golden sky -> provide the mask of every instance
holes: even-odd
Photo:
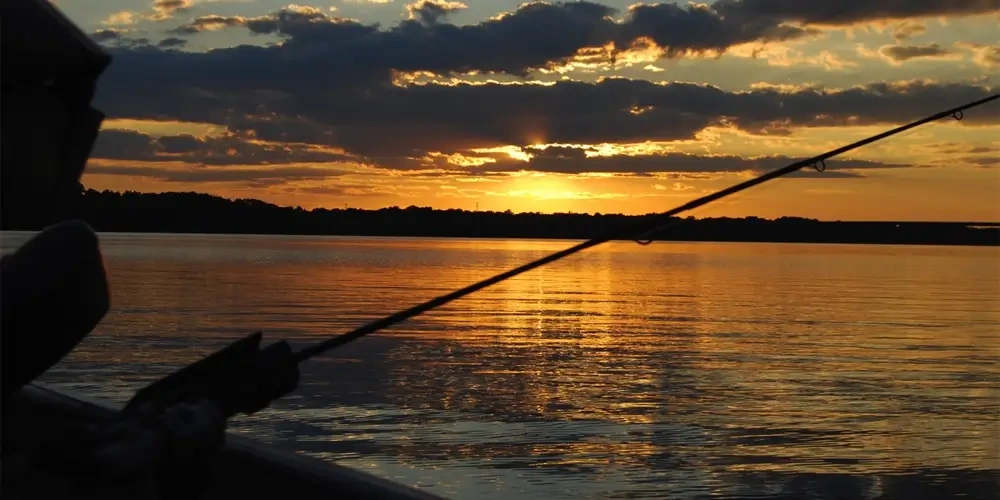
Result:
[[[262,0],[118,0],[102,2],[59,0],[55,3],[111,51],[115,59],[101,81],[96,105],[109,115],[83,181],[88,188],[153,192],[196,191],[310,208],[399,206],[552,212],[646,213],[664,211],[693,198],[920,117],[1000,91],[1000,0],[906,2],[754,0],[718,0],[709,3],[539,2],[421,0],[417,2],[348,0],[294,6]],[[1000,220],[1000,104],[967,111],[964,121],[945,119],[830,161],[826,173],[805,171],[692,213],[696,216],[802,216],[836,220]]]

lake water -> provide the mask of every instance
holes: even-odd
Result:
[[[1000,498],[1000,250],[991,248],[776,244],[656,243],[647,247],[623,242],[608,244],[499,285],[305,364],[299,390],[258,414],[231,422],[236,431],[457,499],[490,498],[901,498]],[[113,289],[113,309],[100,327],[42,380],[123,402],[136,388],[259,328],[267,338],[305,345],[571,245],[570,241],[104,234],[102,240]],[[3,233],[4,252],[26,240],[26,233]]]

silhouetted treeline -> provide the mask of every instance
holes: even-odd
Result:
[[[166,193],[154,194],[85,190],[75,204],[78,214],[100,232],[163,232],[186,233],[273,234],[525,238],[561,238],[582,239],[606,235],[608,231],[630,226],[657,215],[585,214],[561,213],[553,214],[450,210],[435,210],[428,207],[386,208],[377,210],[347,209],[323,209],[305,210],[299,207],[282,207],[255,199],[232,200],[200,193]],[[650,236],[657,240],[686,241],[871,243],[896,244],[1000,245],[1000,224],[988,223],[991,227],[978,227],[973,223],[855,222],[829,222],[793,217],[770,220],[753,217],[688,219]],[[4,229],[41,229],[30,222],[4,217]]]

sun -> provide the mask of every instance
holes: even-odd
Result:
[[[574,199],[575,190],[572,183],[556,174],[524,171],[515,177],[508,191],[509,196],[522,199],[526,201],[559,200]]]

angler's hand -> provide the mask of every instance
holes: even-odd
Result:
[[[225,446],[226,420],[215,404],[206,399],[194,403],[178,403],[156,414],[152,406],[142,407],[136,412],[113,421],[92,424],[51,444],[43,455],[40,469],[68,479],[84,490],[96,492],[141,488],[153,485],[157,492],[157,498],[166,499],[195,497],[211,484],[219,457]]]
[[[210,466],[220,453],[225,443],[226,420],[215,404],[204,398],[196,403],[182,402],[167,408],[160,414],[153,413],[152,406],[143,407],[135,414],[111,424],[95,425],[90,428],[85,441],[86,456],[81,460],[88,462],[93,474],[108,478],[118,478],[153,469],[165,470]]]
[[[0,351],[2,355],[2,394],[4,398],[42,374],[66,355],[99,323],[109,309],[109,288],[97,234],[83,221],[69,221],[52,226],[33,237],[12,254],[4,256],[0,265],[1,308],[0,319]]]
[[[200,496],[213,482],[219,465],[219,459],[225,445],[226,418],[216,404],[207,399],[202,399],[195,404],[182,403],[169,408],[160,419],[161,424],[166,430],[169,459],[167,463],[161,466],[158,476],[160,494],[163,499],[187,499]]]

